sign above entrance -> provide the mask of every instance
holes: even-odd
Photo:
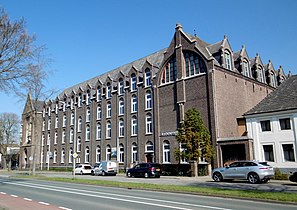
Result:
[[[172,136],[176,136],[178,132],[179,131],[169,131],[167,132],[161,132],[161,135],[159,136],[163,137]]]

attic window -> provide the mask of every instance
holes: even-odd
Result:
[[[224,52],[225,66],[228,70],[232,70],[231,60],[231,56],[229,52],[230,51],[225,50]]]
[[[247,60],[245,59],[243,62],[243,72],[245,76],[249,77],[249,65]]]

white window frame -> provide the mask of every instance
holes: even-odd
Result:
[[[151,91],[147,91],[145,95],[145,101],[146,101],[145,105],[145,109],[147,110],[152,109],[152,96]]]
[[[146,116],[146,120],[145,118],[146,122],[146,134],[152,134],[153,130],[152,125],[153,127],[152,122],[152,116],[149,112]]]

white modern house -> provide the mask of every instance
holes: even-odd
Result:
[[[266,161],[271,165],[284,171],[293,171],[297,170],[297,75],[290,77],[273,92],[252,109],[245,113],[248,136],[249,138],[253,139],[254,145],[254,156],[256,160],[262,161]]]

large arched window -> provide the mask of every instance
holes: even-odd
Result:
[[[200,56],[199,55],[192,52],[186,52],[184,53],[185,63],[186,77],[189,77],[194,75],[198,75],[202,73],[205,73],[206,69],[204,62]]]
[[[170,144],[168,140],[165,140],[163,143],[163,163],[170,163]]]
[[[174,82],[176,79],[177,75],[176,58],[174,57],[165,65],[162,73],[161,84],[165,84],[167,83]]]

